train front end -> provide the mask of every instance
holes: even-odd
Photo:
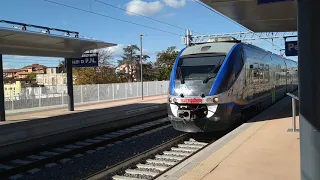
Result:
[[[176,60],[171,73],[170,82],[168,104],[168,117],[175,129],[180,131],[189,132],[198,132],[213,131],[218,126],[214,125],[219,121],[219,117],[215,115],[219,105],[219,97],[210,94],[213,84],[221,66],[227,54],[221,53],[198,53],[194,53],[195,47],[188,47],[180,52]],[[199,46],[196,50],[202,50],[211,46]]]
[[[222,76],[225,72],[219,73],[225,68],[222,66],[228,66],[225,62],[228,57],[229,52],[235,44],[233,43],[211,43],[209,44],[199,45],[188,47],[181,51],[176,59],[171,73],[169,89],[168,106],[168,117],[175,129],[179,131],[188,132],[209,132],[227,129],[229,125],[228,120],[225,120],[225,105],[223,100],[224,98],[225,92],[220,93],[216,90],[221,88],[221,84],[225,84],[220,80],[224,81]]]

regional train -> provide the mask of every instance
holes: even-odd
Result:
[[[297,62],[282,57],[253,45],[242,42],[232,38],[222,38],[209,42],[188,46],[180,51],[174,63],[170,78],[169,86],[168,109],[168,117],[175,129],[179,131],[190,132],[209,132],[223,130],[227,129],[235,123],[241,118],[245,111],[253,108],[263,109],[273,104],[284,97],[286,93],[295,91],[298,87],[298,69]]]

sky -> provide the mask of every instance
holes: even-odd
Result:
[[[123,48],[133,44],[140,45],[140,34],[146,34],[143,37],[143,53],[150,56],[150,61],[155,61],[157,52],[163,51],[170,46],[176,46],[178,50],[185,47],[181,39],[185,34],[185,29],[190,29],[195,34],[209,34],[239,32],[246,32],[246,29],[226,18],[209,10],[195,2],[193,2],[198,0],[29,0],[25,1],[19,0],[1,0],[0,13],[0,19],[57,28],[80,32],[80,37],[96,39],[117,44],[118,45],[108,49],[113,53],[113,63],[118,60],[123,52]],[[6,55],[4,57],[4,68],[19,68],[33,63],[37,63],[52,67],[57,66],[61,58],[33,57]],[[280,48],[284,50],[284,42],[282,38],[274,41],[275,46],[264,40],[251,41],[253,44],[273,52],[279,54]],[[297,57],[287,57],[296,61]],[[9,27],[6,25],[0,24],[0,27]],[[56,4],[57,3],[67,5],[68,7]],[[148,18],[159,20],[154,21]]]

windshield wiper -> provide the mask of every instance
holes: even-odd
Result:
[[[218,66],[219,68],[222,59],[220,59],[218,64],[212,69],[214,70],[211,70],[205,78],[204,77],[203,83],[206,83],[211,79],[215,77],[216,77],[217,73],[213,76],[212,77],[210,73],[214,73],[216,70]]]
[[[207,75],[203,81],[203,83],[206,83],[211,79],[216,77],[216,73],[214,76],[208,75]]]

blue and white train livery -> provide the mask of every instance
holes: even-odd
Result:
[[[253,107],[266,107],[274,103],[285,96],[285,92],[291,92],[297,89],[298,85],[297,69],[297,62],[289,60],[255,46],[238,41],[226,41],[224,42],[209,42],[184,48],[179,54],[176,59],[171,73],[169,90],[168,111],[168,117],[176,130],[187,132],[207,132],[227,129],[235,123],[240,118],[242,113],[246,110]]]

